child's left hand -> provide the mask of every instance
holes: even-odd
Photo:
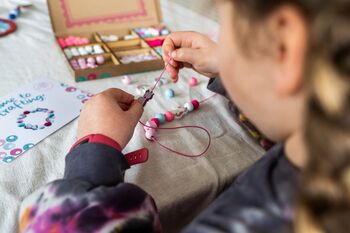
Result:
[[[120,144],[123,149],[132,137],[135,128],[143,112],[143,107],[133,96],[119,89],[111,88],[93,97],[88,101],[85,104],[79,119],[78,133],[78,137],[81,138],[91,134],[102,134],[113,139]]]

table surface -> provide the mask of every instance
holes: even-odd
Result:
[[[245,134],[241,127],[233,121],[230,113],[227,108],[227,100],[219,96],[202,105],[200,111],[193,113],[179,121],[168,124],[167,126],[193,124],[207,127],[213,137],[213,142],[206,156],[196,159],[184,158],[168,152],[144,139],[142,126],[137,127],[133,138],[127,147],[125,152],[147,146],[150,151],[150,160],[145,164],[133,167],[126,174],[126,181],[137,184],[153,196],[159,209],[165,232],[177,232],[204,208],[226,187],[231,183],[234,177],[260,157],[264,151]],[[17,20],[18,30],[14,34],[0,39],[0,96],[7,95],[21,86],[40,78],[46,78],[61,81],[93,93],[112,87],[120,88],[135,94],[136,90],[135,86],[139,84],[151,84],[160,71],[130,75],[134,81],[133,85],[125,86],[118,77],[109,79],[80,83],[75,83],[55,43],[45,0],[34,0],[34,7],[26,12]],[[62,177],[64,169],[64,157],[76,138],[77,121],[75,120],[40,143],[10,165],[0,164],[0,226],[0,232],[17,232],[17,219],[19,205],[24,198],[38,188],[46,183]],[[207,79],[189,70],[183,70],[179,84],[170,84],[157,89],[154,100],[149,103],[142,118],[144,122],[156,113],[172,109],[192,98],[202,99],[213,94],[206,89]],[[173,2],[161,1],[165,24],[173,30],[193,30],[202,32],[213,38],[217,35],[219,28],[216,22],[183,6]],[[168,133],[159,133],[161,142],[176,149],[190,153],[198,152],[205,147],[206,139],[200,132],[193,130],[181,130]],[[10,0],[0,0],[0,17],[5,17],[13,5]],[[201,84],[190,91],[187,86],[187,80],[192,76],[198,77]],[[176,98],[168,100],[163,97],[163,91],[171,86],[177,94]]]

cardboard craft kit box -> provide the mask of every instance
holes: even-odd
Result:
[[[165,27],[161,25],[162,20],[159,0],[65,0],[48,0],[48,6],[54,33],[63,55],[67,63],[77,82],[91,80],[100,79],[134,73],[161,69],[165,66],[162,57],[161,46],[165,36],[169,34],[169,30]]]

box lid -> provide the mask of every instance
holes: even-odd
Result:
[[[53,29],[56,35],[92,34],[92,32],[105,31],[112,31],[129,29],[139,27],[145,27],[160,24],[162,20],[159,0],[47,0]]]

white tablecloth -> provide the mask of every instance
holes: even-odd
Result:
[[[165,232],[177,232],[205,207],[226,187],[230,184],[235,176],[261,156],[263,151],[243,133],[242,129],[233,121],[230,113],[227,108],[227,101],[221,97],[217,97],[202,106],[201,110],[167,126],[187,124],[202,125],[211,131],[213,138],[212,146],[206,156],[196,159],[188,159],[165,151],[158,146],[144,139],[142,127],[138,126],[134,136],[125,151],[146,147],[150,149],[150,159],[146,164],[134,167],[127,172],[126,181],[139,185],[154,197],[160,212]],[[14,34],[0,39],[0,96],[4,96],[20,86],[41,78],[46,78],[61,81],[91,92],[96,93],[111,87],[118,87],[134,93],[136,84],[151,83],[160,71],[132,75],[134,85],[126,86],[121,83],[120,78],[115,78],[82,83],[75,83],[55,43],[45,0],[35,0],[33,8],[26,12],[17,20],[18,29]],[[8,233],[17,231],[18,208],[22,200],[33,191],[46,183],[62,177],[64,169],[64,157],[70,147],[76,139],[77,121],[74,121],[43,141],[10,165],[0,164],[0,232]],[[177,92],[177,97],[172,100],[168,100],[163,97],[164,86],[159,88],[153,101],[147,105],[143,118],[144,122],[155,114],[169,110],[189,100],[190,96],[201,99],[212,94],[206,90],[207,79],[187,70],[181,73],[181,81],[177,84],[168,84]],[[162,9],[166,25],[173,30],[194,30],[203,32],[211,36],[217,35],[218,25],[210,20],[170,1],[162,1]],[[157,135],[162,142],[176,149],[190,153],[198,152],[205,147],[206,139],[201,132],[190,130],[180,130]],[[6,17],[8,12],[13,6],[9,0],[0,0],[0,17]],[[189,93],[187,86],[187,80],[192,75],[199,77],[201,84]]]

